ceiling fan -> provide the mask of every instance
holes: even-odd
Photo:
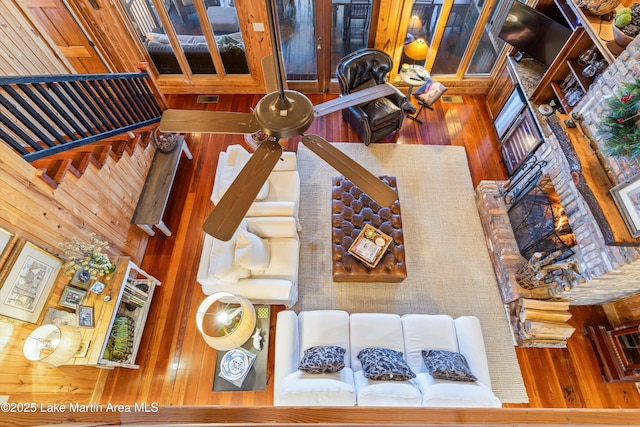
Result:
[[[362,104],[393,93],[394,88],[387,84],[377,85],[314,106],[306,96],[294,90],[285,90],[280,58],[280,50],[272,0],[265,0],[268,17],[271,41],[274,51],[275,90],[265,95],[257,104],[253,112],[247,113],[167,109],[163,114],[159,126],[159,131],[179,133],[186,132],[252,134],[261,131],[271,137],[260,143],[257,148],[212,212],[203,224],[204,231],[219,240],[227,241],[231,239],[271,172],[280,158],[283,150],[278,140],[302,135],[302,144],[312,151],[352,182],[381,206],[390,206],[398,197],[396,192],[374,175],[321,137],[316,135],[303,135],[315,118],[356,105]]]

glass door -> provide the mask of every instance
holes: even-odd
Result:
[[[328,90],[331,78],[335,77],[335,69],[339,60],[349,53],[369,45],[372,18],[373,0],[334,0],[330,2],[311,0],[275,0],[283,64],[289,86],[300,90],[324,92]]]

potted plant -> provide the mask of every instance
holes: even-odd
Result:
[[[107,255],[101,251],[109,248],[108,242],[99,240],[94,233],[89,233],[90,240],[88,243],[80,241],[74,236],[71,241],[58,244],[64,251],[66,262],[63,267],[64,271],[70,276],[77,276],[80,281],[85,282],[96,279],[101,276],[112,273],[115,269],[115,265],[110,261]]]
[[[640,3],[636,2],[629,7],[620,9],[617,11],[612,27],[615,43],[624,48],[640,33]]]

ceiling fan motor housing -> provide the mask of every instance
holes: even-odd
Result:
[[[285,89],[283,98],[280,92],[273,92],[266,95],[256,105],[254,113],[257,121],[267,135],[279,138],[289,138],[303,134],[310,126],[314,118],[314,108],[312,103],[306,96],[299,92]]]

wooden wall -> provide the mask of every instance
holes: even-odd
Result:
[[[134,210],[155,150],[151,143],[145,147],[138,145],[132,154],[125,152],[119,162],[110,157],[101,169],[91,164],[82,177],[78,178],[69,173],[55,191],[38,176],[39,171],[16,155],[2,143],[0,145],[0,226],[56,255],[62,255],[57,242],[66,241],[75,236],[83,240],[91,231],[111,244],[110,253],[114,255],[125,254],[140,262],[146,246],[147,236],[137,227],[129,223]],[[89,402],[100,370],[88,367],[72,367],[48,368],[27,361],[22,354],[22,347],[25,337],[38,326],[0,315],[0,395],[9,395],[12,402]],[[51,292],[49,301],[55,305],[60,296],[63,283]]]
[[[14,0],[0,1],[0,75],[8,76],[54,74],[68,74],[73,72],[73,67],[55,46],[50,37],[39,29],[38,25],[32,25],[30,18],[20,6]]]
[[[110,72],[108,68],[99,55],[91,40],[79,29],[72,13],[66,7],[63,0],[20,0],[20,4],[25,12],[30,14],[35,25],[48,35],[54,44],[71,65],[74,71],[80,74],[93,74]]]

